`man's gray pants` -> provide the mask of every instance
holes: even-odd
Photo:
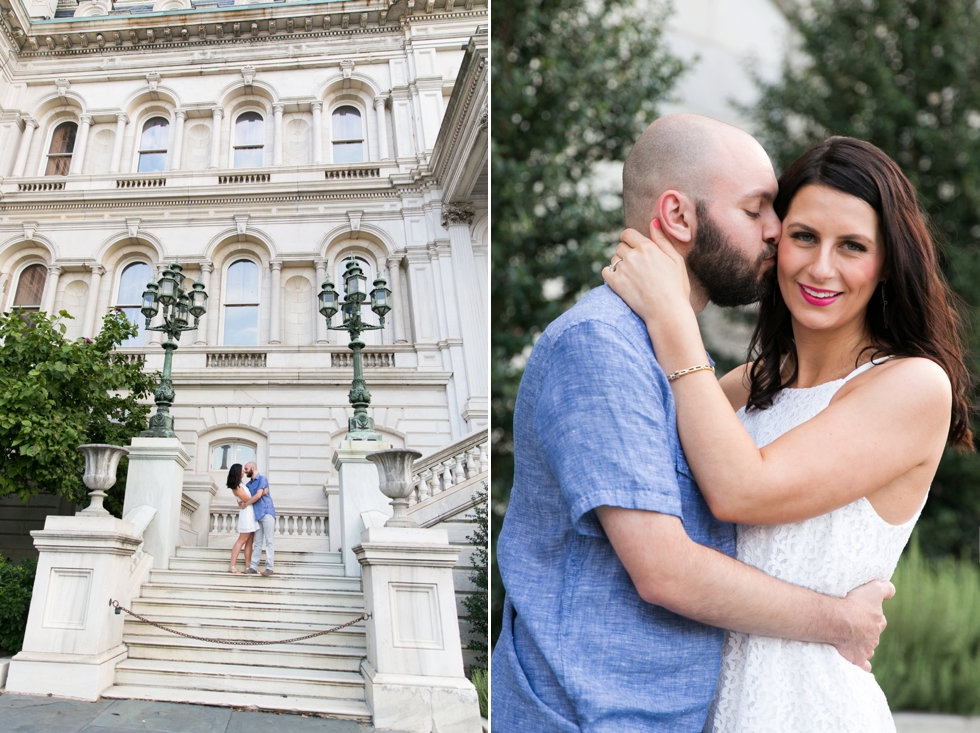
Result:
[[[256,521],[258,521],[259,526],[255,533],[253,544],[252,560],[250,566],[252,570],[257,570],[260,560],[263,546],[264,544],[266,555],[266,569],[273,570],[274,554],[273,542],[275,527],[275,517],[269,514]]]

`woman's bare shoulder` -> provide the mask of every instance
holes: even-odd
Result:
[[[895,357],[888,360],[853,380],[853,387],[869,386],[874,385],[875,399],[888,398],[918,402],[948,411],[948,404],[952,398],[952,389],[949,377],[942,366],[928,358],[922,357]]]
[[[751,363],[746,363],[733,369],[720,378],[719,383],[733,408],[737,411],[746,405],[750,391],[750,377]]]

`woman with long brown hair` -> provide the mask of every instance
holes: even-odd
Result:
[[[783,223],[770,292],[763,297],[751,348],[751,361],[716,381],[711,374],[690,300],[690,286],[684,261],[653,221],[650,240],[631,229],[625,232],[605,281],[645,320],[660,365],[668,376],[676,402],[679,433],[690,467],[714,515],[738,523],[738,559],[783,580],[838,597],[871,580],[890,578],[912,531],[946,444],[971,449],[967,374],[952,297],[938,270],[936,252],[911,185],[896,164],[872,144],[835,136],[809,150],[782,174],[774,207]],[[848,663],[832,646],[728,633],[709,728],[718,731],[894,731],[887,703],[870,672]]]

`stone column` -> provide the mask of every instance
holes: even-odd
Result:
[[[12,174],[14,177],[23,177],[26,166],[29,152],[34,133],[38,126],[38,122],[29,116],[24,119],[25,127],[19,144],[19,148]]]
[[[342,557],[347,577],[355,577],[361,575],[361,566],[354,552],[354,546],[358,544],[365,526],[362,514],[369,512],[380,512],[390,517],[393,512],[388,499],[381,492],[378,472],[375,464],[365,459],[368,453],[392,448],[389,444],[377,441],[343,440],[333,456],[333,464],[338,473]]]
[[[209,309],[201,316],[196,334],[195,345],[207,345],[208,333],[208,321],[209,314],[212,308],[217,307],[217,300],[212,301],[209,297]],[[213,263],[209,262],[205,262],[201,264],[201,280],[204,285],[204,289],[210,297],[210,284],[211,274],[213,270]]]
[[[105,268],[100,265],[90,265],[91,273],[88,296],[84,318],[82,335],[86,338],[93,338],[95,335],[95,323],[97,316],[98,307],[97,306],[100,293],[101,279],[105,272]]]
[[[313,119],[313,164],[321,164],[323,161],[323,153],[322,149],[323,145],[322,130],[322,102],[316,101],[311,104]]]
[[[477,269],[470,236],[470,225],[474,217],[473,204],[443,204],[443,225],[449,230],[452,263],[457,293],[457,305],[462,331],[469,397],[464,412],[464,419],[473,426],[468,415],[478,420],[485,420],[489,408],[488,399],[488,364],[486,314],[478,296],[480,289],[477,279]]]
[[[389,277],[388,285],[392,292],[391,298],[393,311],[392,316],[394,335],[394,343],[406,343],[405,330],[405,315],[404,310],[401,306],[401,300],[400,296],[402,285],[401,281],[400,264],[401,257],[389,257],[386,262]]]
[[[57,288],[60,276],[63,272],[63,267],[52,265],[48,267],[48,275],[46,280],[41,308],[42,311],[52,314],[55,304],[57,293]]]
[[[171,163],[170,170],[180,170],[182,153],[183,137],[184,127],[186,116],[186,110],[180,109],[176,111],[176,122],[173,146],[171,153]]]
[[[377,117],[377,130],[378,140],[379,160],[389,160],[390,156],[388,147],[387,132],[385,113],[385,98],[380,96],[374,98],[374,105]]]
[[[83,170],[85,155],[87,151],[87,143],[92,120],[91,115],[80,115],[80,122],[76,139],[69,171],[69,175],[74,175],[81,174]]]
[[[219,159],[221,139],[221,124],[223,113],[221,108],[216,107],[212,109],[211,150],[209,168],[215,169],[219,167]]]
[[[0,273],[0,310],[4,309],[5,301],[5,297],[7,292],[7,288],[10,283],[10,273]]]
[[[277,166],[282,165],[283,151],[283,116],[284,104],[277,103],[273,105],[274,115],[274,134],[273,145],[274,157],[273,164]]]
[[[121,159],[125,135],[128,122],[128,116],[121,112],[116,115],[117,119],[115,135],[109,173],[118,173],[120,169]]]
[[[314,308],[315,312],[314,316],[316,325],[316,342],[319,344],[325,344],[329,343],[327,325],[325,317],[320,314],[318,309],[319,303],[316,299]],[[316,260],[316,281],[314,291],[317,300],[322,284],[326,278],[326,261],[322,260]]]
[[[372,710],[374,727],[378,730],[396,729],[408,733],[473,733],[481,730],[477,692],[464,673],[453,579],[453,567],[457,562],[459,549],[449,545],[447,531],[440,529],[375,527],[364,530],[354,551],[363,571],[365,610],[372,615],[366,622],[367,656],[360,667],[365,680],[366,701]]]
[[[281,327],[280,320],[281,294],[281,274],[282,262],[278,261],[272,261],[270,265],[272,275],[271,279],[270,296],[270,337],[269,344],[277,345],[282,343],[280,333]]]
[[[155,520],[148,526],[144,534],[144,551],[153,556],[153,568],[166,569],[178,543],[184,470],[190,459],[178,438],[148,438],[138,437],[132,439],[129,451],[129,463],[123,512],[124,516],[137,507],[148,505],[156,510]]]
[[[140,529],[134,523],[109,516],[48,516],[43,530],[31,532],[39,557],[22,651],[12,659],[6,683],[6,692],[33,695],[48,695],[94,701],[114,682],[116,664],[126,658],[127,649],[122,640],[124,616],[115,614],[108,602],[110,598],[129,607],[132,589],[138,588],[149,569],[149,560],[134,557],[140,546]]]

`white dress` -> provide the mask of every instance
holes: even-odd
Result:
[[[789,733],[875,733],[896,731],[888,704],[872,673],[866,672],[844,659],[832,645],[792,641],[731,632],[726,634],[718,685],[705,730],[714,732]],[[765,526],[737,526],[737,558],[778,579],[841,598],[854,588],[875,579],[890,579],[919,515],[901,525],[891,525],[881,519],[865,497],[827,514],[792,524]],[[737,415],[760,448],[826,409],[835,393],[849,380],[874,365],[869,362],[844,378],[810,388],[780,390],[769,410],[745,412],[744,407]]]
[[[238,518],[238,526],[237,528],[239,533],[253,533],[257,530],[259,525],[255,518],[254,509],[254,505],[251,504],[240,510]]]

